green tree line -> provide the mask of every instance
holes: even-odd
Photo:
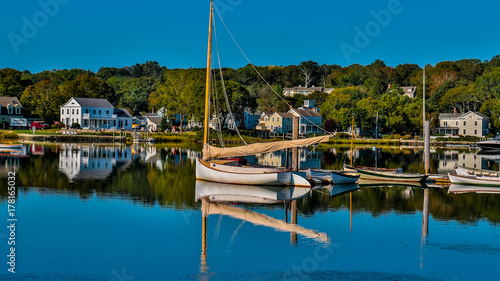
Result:
[[[415,64],[400,64],[395,67],[387,66],[382,60],[375,60],[372,64],[364,66],[357,64],[343,67],[339,65],[320,65],[316,62],[306,61],[298,65],[280,66],[258,66],[259,76],[250,65],[236,69],[226,68],[212,71],[212,112],[217,112],[222,119],[227,118],[231,109],[236,120],[243,121],[243,109],[266,111],[272,110],[287,111],[289,106],[300,107],[305,99],[313,99],[319,105],[327,131],[342,131],[349,128],[352,117],[363,131],[373,132],[378,118],[378,132],[421,135],[423,95],[423,69]],[[192,119],[203,120],[206,69],[169,69],[152,60],[145,63],[123,68],[102,67],[96,72],[78,69],[64,70],[48,70],[37,73],[6,68],[0,69],[0,96],[14,96],[19,98],[27,112],[51,122],[59,119],[59,106],[72,97],[106,98],[115,106],[128,109],[132,114],[137,115],[165,107],[170,115],[179,114],[182,123]],[[446,61],[426,66],[426,97],[427,117],[435,125],[439,113],[478,111],[491,119],[491,132],[496,132],[500,127],[500,55],[489,60],[467,59],[456,61]],[[298,86],[318,86],[335,89],[329,94],[316,92],[308,96],[300,95],[284,97],[282,88]],[[417,86],[417,97],[413,98],[406,97],[401,89],[405,86]],[[230,101],[228,106],[225,101],[225,93]]]

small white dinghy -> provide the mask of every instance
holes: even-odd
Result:
[[[197,158],[196,161],[196,179],[213,182],[234,184],[249,185],[285,186],[310,187],[311,185],[305,177],[305,173],[299,172],[294,172],[286,171],[282,168],[270,168],[248,167],[218,164]]]

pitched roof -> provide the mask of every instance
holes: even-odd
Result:
[[[73,97],[74,100],[83,107],[87,107],[104,108],[114,108],[114,107],[107,99],[89,98],[85,98]],[[67,104],[66,102],[65,106]]]
[[[22,105],[17,98],[18,97],[0,97],[0,104],[2,107],[6,107],[10,104],[16,105],[16,104],[21,106],[22,108]]]
[[[439,115],[439,119],[457,119],[462,115],[463,115],[462,113],[458,114],[450,113],[442,113],[440,114]]]
[[[161,123],[162,117],[156,117],[146,116],[147,119],[153,123],[155,123],[157,125],[161,125]]]
[[[158,114],[159,113],[146,113],[142,116],[147,117],[159,117]]]
[[[323,116],[314,110],[310,109],[291,109],[289,112],[293,110],[297,112],[300,115],[304,117],[321,117]]]
[[[470,111],[462,115],[465,115],[469,113],[473,113],[478,115],[483,118],[489,119],[488,117],[478,112],[474,111]]]
[[[274,112],[283,118],[293,118],[294,116],[294,115],[290,113],[278,112]]]
[[[400,87],[403,89],[404,93],[412,93],[416,92],[417,88],[416,86],[402,86],[404,87]]]
[[[128,118],[132,118],[132,116],[126,109],[122,109],[114,108],[112,113],[117,115],[117,117]]]
[[[473,113],[483,118],[488,119],[489,119],[488,117],[480,113],[473,111],[469,111],[465,113],[456,113],[458,114],[450,113],[443,113],[439,114],[439,119],[444,119],[448,120],[453,119],[451,120],[458,119],[459,119],[470,113]]]

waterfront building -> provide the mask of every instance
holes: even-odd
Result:
[[[292,131],[293,119],[294,115],[290,113],[278,112],[271,113],[265,113],[259,120],[259,124],[254,129],[264,131],[268,131],[272,133],[277,133],[281,134],[288,133]]]
[[[132,115],[125,109],[117,109],[106,99],[72,97],[70,100],[61,106],[60,121],[69,127],[73,124],[79,124],[81,128],[88,129],[132,129]]]
[[[23,118],[24,112],[22,104],[19,101],[17,97],[0,97],[0,122],[5,123],[10,123],[10,119],[13,118]]]
[[[473,136],[480,137],[485,137],[489,132],[489,118],[480,113],[474,111],[470,111],[466,113],[443,113],[439,114],[439,126],[433,129],[433,133],[439,134],[443,134],[448,136],[455,135]]]
[[[300,117],[299,125],[300,131],[299,129],[299,134],[306,135],[313,133],[320,133],[324,132],[320,129],[322,124],[322,117],[319,113],[319,108],[315,107],[315,103],[314,100],[304,100],[304,106],[297,109],[291,109],[287,112],[295,116]]]
[[[306,95],[306,96],[315,92],[331,93],[334,89],[335,88],[331,88],[315,87],[314,85],[311,87],[302,87],[300,84],[298,87],[284,88],[282,93],[286,96],[292,96],[298,94]]]
[[[254,130],[257,125],[262,114],[260,111],[256,110],[253,113],[249,108],[245,108],[244,113],[244,120],[245,128],[249,130]]]

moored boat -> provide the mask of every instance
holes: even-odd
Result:
[[[383,172],[398,173],[402,173],[402,168],[391,169],[387,168],[380,168],[364,166],[357,166],[344,164],[343,167],[343,171],[356,172],[357,172],[360,170],[372,171]]]
[[[297,124],[293,126],[296,133],[294,140],[265,143],[259,143],[247,144],[243,139],[239,133],[240,137],[245,145],[234,147],[225,147],[221,140],[221,147],[217,147],[210,145],[209,133],[210,113],[210,102],[211,90],[213,86],[211,65],[213,18],[213,0],[210,4],[209,30],[207,56],[207,69],[205,97],[204,131],[202,155],[203,153],[203,159],[196,159],[196,179],[221,183],[251,185],[305,186],[310,188],[310,184],[305,178],[305,173],[285,171],[278,168],[255,167],[227,164],[221,164],[212,160],[254,155],[273,151],[312,145],[321,142],[329,141],[329,135],[304,139],[298,139],[299,125],[299,116],[295,117]],[[229,116],[233,116],[230,109],[230,105],[228,103],[229,112]],[[227,104],[229,98],[225,95]],[[298,166],[293,168],[297,170]]]
[[[448,174],[451,183],[454,184],[467,184],[474,185],[495,186],[500,186],[500,178],[497,172],[497,176],[477,176],[475,175],[467,176],[455,174]]]
[[[499,176],[499,171],[497,171],[482,169],[466,167],[462,167],[458,166],[456,167],[455,168],[456,174],[462,176],[467,176],[479,178],[498,178]]]
[[[488,140],[479,142],[476,142],[475,145],[481,149],[481,151],[490,153],[495,152],[495,153],[500,152],[500,137],[499,139],[498,136],[492,140]]]
[[[359,178],[361,174],[354,172],[340,171],[334,170],[311,169],[306,170],[306,175],[314,179],[325,180],[331,181],[334,184],[350,184],[355,183]]]
[[[247,185],[258,185],[281,186],[292,186],[311,187],[310,183],[305,179],[305,173],[285,171],[278,168],[259,168],[217,164],[197,158],[196,161],[196,179],[214,182]]]
[[[382,181],[386,181],[409,182],[424,182],[429,175],[421,174],[400,173],[388,172],[377,171],[361,170],[361,169],[357,171],[360,173],[360,178],[365,179]]]

